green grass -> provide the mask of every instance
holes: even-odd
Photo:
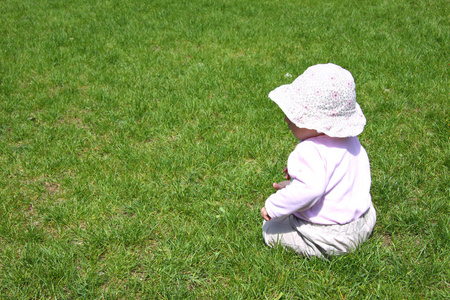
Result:
[[[22,1],[0,0],[0,219],[0,298],[5,299],[155,299],[365,299],[441,299],[450,297],[450,195],[449,34],[449,5],[447,1],[311,1],[202,0],[184,1],[154,0],[66,1],[58,0]],[[262,243],[260,209],[272,191],[271,183],[281,179],[286,160],[296,142],[284,125],[282,112],[266,97],[270,90],[300,75],[311,64],[334,62],[351,71],[356,80],[358,100],[369,122],[360,138],[370,155],[372,171],[372,198],[379,215],[373,237],[354,253],[329,260],[305,259],[282,249],[270,249]]]

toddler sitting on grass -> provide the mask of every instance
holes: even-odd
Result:
[[[334,64],[323,64],[310,67],[290,84],[281,86],[270,92],[269,96],[282,110],[286,115],[285,120],[292,133],[300,142],[289,156],[284,173],[287,180],[272,185],[278,191],[270,196],[261,210],[261,215],[264,219],[262,230],[265,243],[270,246],[277,244],[290,248],[302,255],[324,257],[343,254],[355,249],[370,236],[376,221],[376,212],[372,204],[370,193],[371,178],[369,160],[366,152],[357,137],[363,130],[366,120],[359,106],[356,102],[355,83],[350,72]]]

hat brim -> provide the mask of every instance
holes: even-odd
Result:
[[[297,127],[302,128],[312,129],[325,134],[331,137],[340,137],[340,138],[356,136],[362,133],[366,124],[366,119],[358,103],[355,103],[355,108],[350,115],[342,116],[337,115],[332,118],[326,117],[322,117],[319,115],[312,116],[301,110],[301,106],[299,104],[302,100],[296,92],[292,88],[292,84],[286,84],[275,89],[269,93],[269,98],[276,103],[285,114]]]

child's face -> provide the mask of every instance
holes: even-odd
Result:
[[[322,135],[322,133],[320,133],[315,130],[305,128],[301,128],[297,127],[294,123],[291,122],[289,118],[285,117],[284,119],[292,133],[297,139],[301,140],[305,140],[309,138],[317,136]]]

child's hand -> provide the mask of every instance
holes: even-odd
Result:
[[[283,170],[283,172],[285,175],[285,179],[287,179],[287,180],[277,183],[273,183],[273,187],[277,190],[283,189],[284,188],[288,185],[290,184],[290,177],[288,173],[288,169],[286,166]]]
[[[279,190],[285,188],[288,184],[289,186],[290,182],[289,180],[287,180],[277,183],[273,183],[273,187],[277,190]]]
[[[261,215],[264,220],[269,221],[271,220],[269,219],[271,219],[266,210],[264,206],[261,210]]]

